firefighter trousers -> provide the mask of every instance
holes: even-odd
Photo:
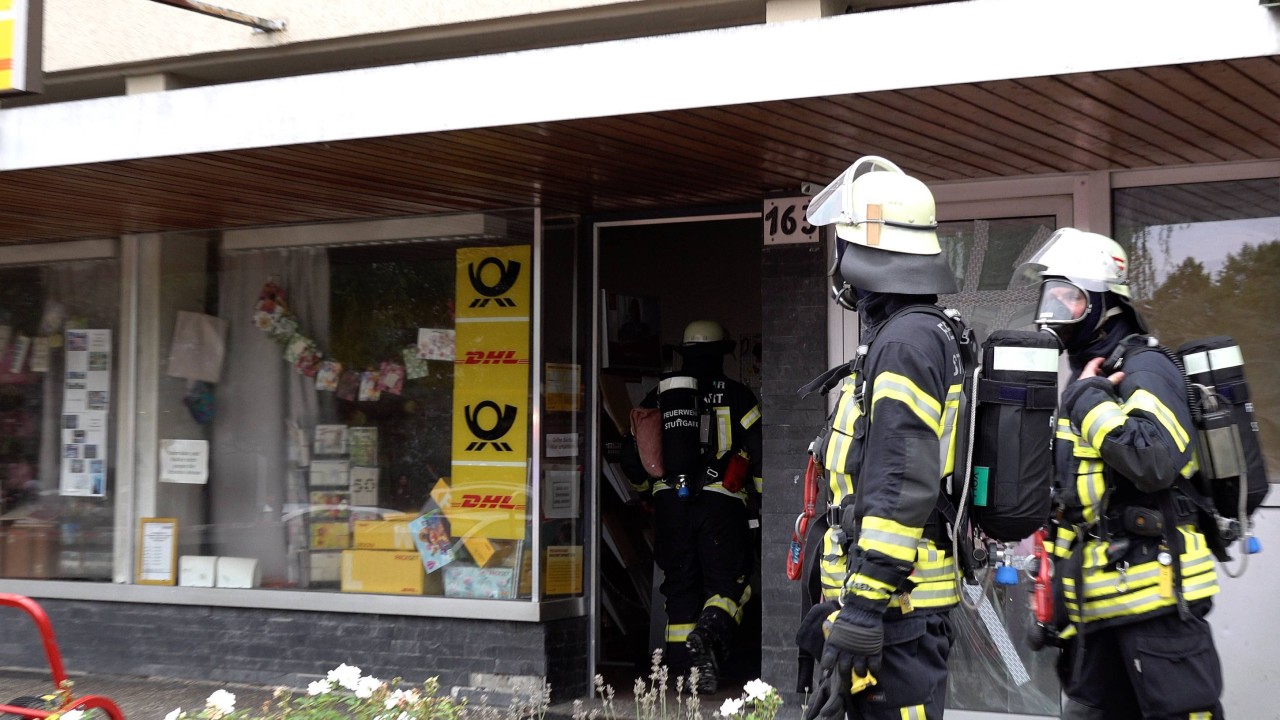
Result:
[[[665,576],[661,586],[667,617],[665,662],[674,671],[681,673],[689,670],[690,658],[684,642],[695,627],[709,638],[721,661],[733,642],[742,614],[742,608],[749,598],[748,578],[752,555],[747,506],[740,498],[705,489],[692,498],[680,500],[672,489],[655,493],[653,499],[655,518],[655,560]]]
[[[1192,617],[1185,622],[1174,612],[1127,624],[1085,633],[1083,657],[1076,661],[1079,644],[1074,642],[1059,657],[1059,673],[1068,699],[1062,717],[1072,720],[1220,720],[1224,717],[1220,700],[1223,684],[1220,660],[1215,648],[1209,623],[1204,618],[1211,606],[1206,600],[1192,606]],[[1078,675],[1073,672],[1078,663]]]

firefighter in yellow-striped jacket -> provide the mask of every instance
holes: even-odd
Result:
[[[826,470],[830,528],[822,541],[819,565],[824,600],[812,613],[825,615],[825,644],[821,645],[818,681],[806,718],[876,720],[942,718],[948,659],[954,633],[947,612],[958,603],[958,591],[938,500],[955,460],[955,427],[961,393],[963,367],[957,335],[935,304],[939,293],[956,293],[956,281],[937,242],[934,200],[926,186],[881,157],[860,159],[810,203],[809,218],[816,225],[836,223],[838,260],[833,269],[833,292],[841,306],[859,312],[861,348],[841,389],[833,415],[813,451]]]
[[[1221,718],[1222,671],[1206,617],[1218,588],[1213,557],[1198,523],[1196,491],[1189,479],[1197,470],[1192,419],[1183,376],[1176,362],[1147,337],[1145,322],[1133,306],[1126,279],[1127,255],[1111,238],[1068,228],[1057,231],[1022,270],[1042,280],[1037,323],[1057,336],[1068,355],[1073,379],[1061,396],[1055,451],[1057,511],[1047,548],[1055,560],[1055,614],[1063,647],[1058,669],[1068,701],[1062,717],[1078,720],[1191,719]]]

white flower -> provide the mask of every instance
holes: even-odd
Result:
[[[742,699],[731,698],[725,700],[720,709],[719,714],[726,717],[732,716],[738,713],[742,710],[744,703]]]
[[[177,720],[181,717],[182,713],[181,708],[177,708],[172,711],[165,716],[164,720]]]
[[[417,703],[419,699],[419,692],[415,689],[411,689],[407,690],[397,689],[384,701],[385,708],[389,710],[404,704],[413,705]]]
[[[61,715],[64,720],[81,720],[85,712],[77,709],[73,709]]]
[[[333,688],[332,683],[328,680],[320,680],[318,681],[314,681],[308,684],[308,695],[310,696],[323,695],[329,693]]]
[[[360,679],[362,671],[359,667],[351,666],[344,663],[333,670],[329,671],[327,678],[329,681],[337,684],[349,690],[355,690]]]
[[[748,701],[757,702],[765,699],[775,690],[772,686],[760,679],[749,681],[749,682],[743,687]]]
[[[351,688],[358,699],[368,699],[379,689],[383,686],[382,681],[375,677],[360,677],[356,683],[356,687]]]
[[[236,696],[228,691],[220,689],[211,694],[206,701],[206,706],[213,711],[215,717],[220,717],[234,712],[235,706]]]

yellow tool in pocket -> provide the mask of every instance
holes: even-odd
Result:
[[[852,683],[850,693],[856,694],[874,685],[878,682],[872,673],[869,670],[866,675],[862,676],[857,675],[856,672],[851,673],[851,677]]]

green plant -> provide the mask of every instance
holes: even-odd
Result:
[[[702,720],[702,708],[695,690],[698,678],[696,668],[692,670],[688,679],[682,676],[676,678],[674,702],[668,703],[670,673],[668,667],[662,664],[662,650],[655,650],[651,660],[650,672],[647,678],[638,678],[633,686],[636,720]],[[746,683],[742,696],[725,700],[716,715],[737,720],[774,720],[783,702],[782,696],[770,684],[758,679]],[[595,679],[595,692],[601,703],[601,708],[586,708],[584,704],[574,702],[573,720],[619,720],[615,705],[616,693],[598,674]]]
[[[278,689],[271,700],[258,709],[235,709],[235,695],[225,690],[219,690],[210,695],[204,708],[193,714],[177,708],[165,716],[165,720],[332,720],[339,718],[358,720],[463,720],[472,715],[466,701],[438,695],[439,687],[436,678],[428,679],[420,688],[402,688],[399,677],[387,683],[375,677],[363,675],[360,668],[343,664],[328,673],[326,679],[310,683],[305,694],[296,694],[284,688]],[[545,711],[549,695],[544,688],[540,695],[542,704],[513,705],[511,718],[535,720],[541,718],[538,708]]]

